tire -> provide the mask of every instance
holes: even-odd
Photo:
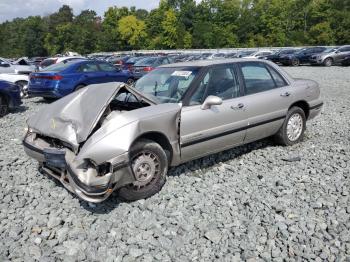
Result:
[[[28,91],[26,86],[28,85],[28,82],[23,80],[19,80],[21,81],[16,81],[18,82],[14,83],[20,87],[20,94],[21,98],[24,98],[28,96],[27,90]]]
[[[119,197],[126,201],[133,201],[150,197],[159,192],[162,188],[166,181],[166,176],[168,169],[168,162],[166,154],[159,144],[147,139],[141,139],[132,146],[130,153],[130,167],[134,174],[135,178],[137,177],[141,180],[136,180],[136,181],[119,189]]]
[[[326,58],[323,63],[324,66],[329,67],[333,65],[333,59],[331,58]]]
[[[294,66],[299,66],[300,64],[300,63],[299,59],[295,58],[293,60],[292,58],[291,65]]]
[[[73,90],[76,91],[77,91],[85,87],[85,85],[81,85],[83,84],[79,85]]]
[[[57,98],[47,97],[43,97],[44,101],[50,103],[55,101],[56,99],[57,101]]]
[[[290,108],[288,112],[285,120],[282,126],[279,130],[275,135],[275,138],[276,142],[282,145],[286,146],[290,146],[300,142],[303,138],[306,127],[306,121],[305,112],[299,107],[293,106],[295,107]],[[294,127],[295,132],[294,135],[292,131],[293,129],[293,125]],[[298,121],[300,121],[300,125],[298,129]]]
[[[133,86],[135,82],[136,81],[132,78],[128,78],[130,79],[127,79],[126,84],[131,85],[129,86]]]
[[[9,107],[8,100],[2,95],[0,95],[0,117],[2,117],[6,115],[9,111]]]

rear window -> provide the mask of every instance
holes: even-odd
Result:
[[[62,71],[68,68],[71,64],[70,63],[66,63],[60,62],[62,63],[54,64],[49,66],[44,69],[40,70],[43,71],[58,72]]]
[[[41,66],[46,67],[51,65],[55,63],[56,59],[46,59],[41,62]]]
[[[158,58],[145,58],[135,63],[135,66],[148,66],[153,64]]]

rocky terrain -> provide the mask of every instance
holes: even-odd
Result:
[[[23,108],[0,119],[0,261],[198,261],[303,261],[307,260],[322,261],[350,261],[350,67],[302,67],[284,69],[294,77],[313,79],[320,83],[324,104],[322,115],[307,123],[306,139],[301,143],[292,147],[277,146],[268,139],[240,147],[184,164],[171,170],[166,184],[160,193],[148,199],[130,203],[121,202],[116,195],[101,204],[91,204],[81,201],[56,182],[37,171],[37,163],[25,155],[21,143],[27,117],[45,105],[44,101],[36,98],[24,100]]]

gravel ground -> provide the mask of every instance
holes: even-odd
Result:
[[[97,205],[88,204],[78,199],[53,180],[38,173],[36,163],[24,154],[21,144],[25,120],[32,113],[46,105],[41,99],[25,100],[23,109],[0,119],[0,261],[79,261],[83,260],[92,261],[238,261],[242,260],[257,261],[302,261],[306,260],[325,261],[350,261],[350,180],[349,167],[350,145],[350,68],[299,67],[286,69],[292,76],[314,79],[320,83],[325,106],[322,115],[308,123],[305,141],[292,147],[280,147],[267,140],[257,142],[185,164],[171,170],[168,180],[161,193],[148,199],[130,203],[121,203],[115,195],[105,202]],[[301,157],[293,162],[285,160]]]

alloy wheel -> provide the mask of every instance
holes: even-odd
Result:
[[[294,113],[289,119],[287,125],[287,135],[289,140],[291,141],[295,141],[299,138],[302,133],[303,129],[303,119],[301,115],[297,113]]]

